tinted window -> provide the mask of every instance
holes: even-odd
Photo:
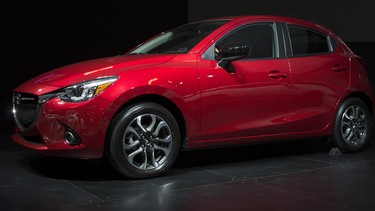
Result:
[[[145,43],[128,54],[183,54],[189,51],[202,40],[216,29],[229,21],[210,21],[208,22],[199,22],[180,26],[174,29],[167,32],[163,33],[159,36]]]
[[[315,31],[300,27],[293,26],[289,26],[288,30],[289,30],[291,44],[292,46],[292,51],[294,56],[303,55],[314,54],[325,53],[330,51],[328,40],[326,35]]]
[[[215,51],[219,52],[220,51],[231,48],[233,46],[246,46],[246,49],[249,49],[248,58],[266,58],[275,56],[275,46],[274,31],[273,24],[257,24],[255,25],[248,25],[235,30],[229,34],[217,43]],[[223,53],[225,57],[225,53],[221,52],[223,57]]]

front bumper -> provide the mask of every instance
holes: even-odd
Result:
[[[103,156],[103,152],[106,130],[109,123],[109,119],[105,117],[105,113],[112,103],[98,96],[88,101],[80,103],[70,103],[61,101],[59,98],[53,98],[43,103],[39,102],[35,107],[35,111],[31,112],[24,112],[17,113],[17,106],[14,106],[14,115],[17,127],[16,132],[12,137],[13,140],[22,146],[48,154],[57,156],[81,158],[98,158]],[[75,144],[69,143],[66,139],[66,133],[74,133],[78,140]],[[27,120],[23,115],[27,114],[33,119]],[[22,106],[18,106],[20,111]]]
[[[76,146],[73,147],[65,144],[55,145],[56,146],[51,146],[44,144],[32,142],[33,141],[28,140],[19,133],[15,133],[11,138],[12,138],[12,140],[21,145],[27,148],[39,151],[49,155],[55,156],[66,157],[79,158],[83,159],[100,158],[102,155],[102,150],[99,148],[88,148],[83,145],[83,144]]]

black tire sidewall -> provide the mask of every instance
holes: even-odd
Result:
[[[180,133],[178,125],[174,117],[167,109],[160,105],[155,103],[140,103],[131,106],[118,113],[111,123],[109,131],[109,137],[106,152],[107,158],[113,167],[121,174],[132,179],[143,179],[161,176],[167,172],[173,164],[177,157],[180,147]],[[155,114],[161,117],[169,126],[173,137],[171,150],[167,159],[159,168],[147,171],[138,169],[128,162],[123,150],[123,144],[122,142],[125,130],[134,118],[143,114]]]
[[[347,153],[355,152],[360,151],[365,148],[369,142],[372,128],[372,120],[371,115],[368,108],[364,102],[361,99],[357,98],[347,98],[341,105],[337,113],[334,126],[332,138],[332,142],[333,146],[338,147],[342,152]],[[366,114],[367,120],[367,127],[366,136],[364,140],[361,144],[354,146],[347,143],[342,136],[341,132],[342,122],[342,116],[348,107],[352,106],[353,105],[360,106]]]

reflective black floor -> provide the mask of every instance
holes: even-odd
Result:
[[[129,180],[122,178],[106,165],[96,160],[80,160],[52,157],[22,148],[11,141],[8,136],[2,136],[0,142],[0,210],[6,211],[17,210],[134,210],[216,210],[255,210],[259,211],[278,210],[318,211],[329,210],[361,210],[366,211],[375,210],[375,144],[371,144],[369,148],[363,152],[351,154],[342,154],[326,148],[324,145],[305,141],[286,143],[261,145],[222,149],[182,152],[174,166],[167,175],[159,178],[146,180]]]

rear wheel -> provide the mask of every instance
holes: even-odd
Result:
[[[140,179],[156,177],[166,173],[170,168],[174,162],[178,154],[180,147],[180,134],[178,125],[173,115],[166,109],[159,104],[151,103],[139,103],[128,108],[118,114],[111,123],[109,143],[107,149],[107,157],[114,168],[123,175],[129,178]]]
[[[364,102],[358,98],[349,98],[343,102],[339,109],[336,117],[334,129],[332,139],[333,144],[339,148],[343,152],[355,152],[361,150],[369,143],[372,126],[372,120],[371,115],[368,108]]]

